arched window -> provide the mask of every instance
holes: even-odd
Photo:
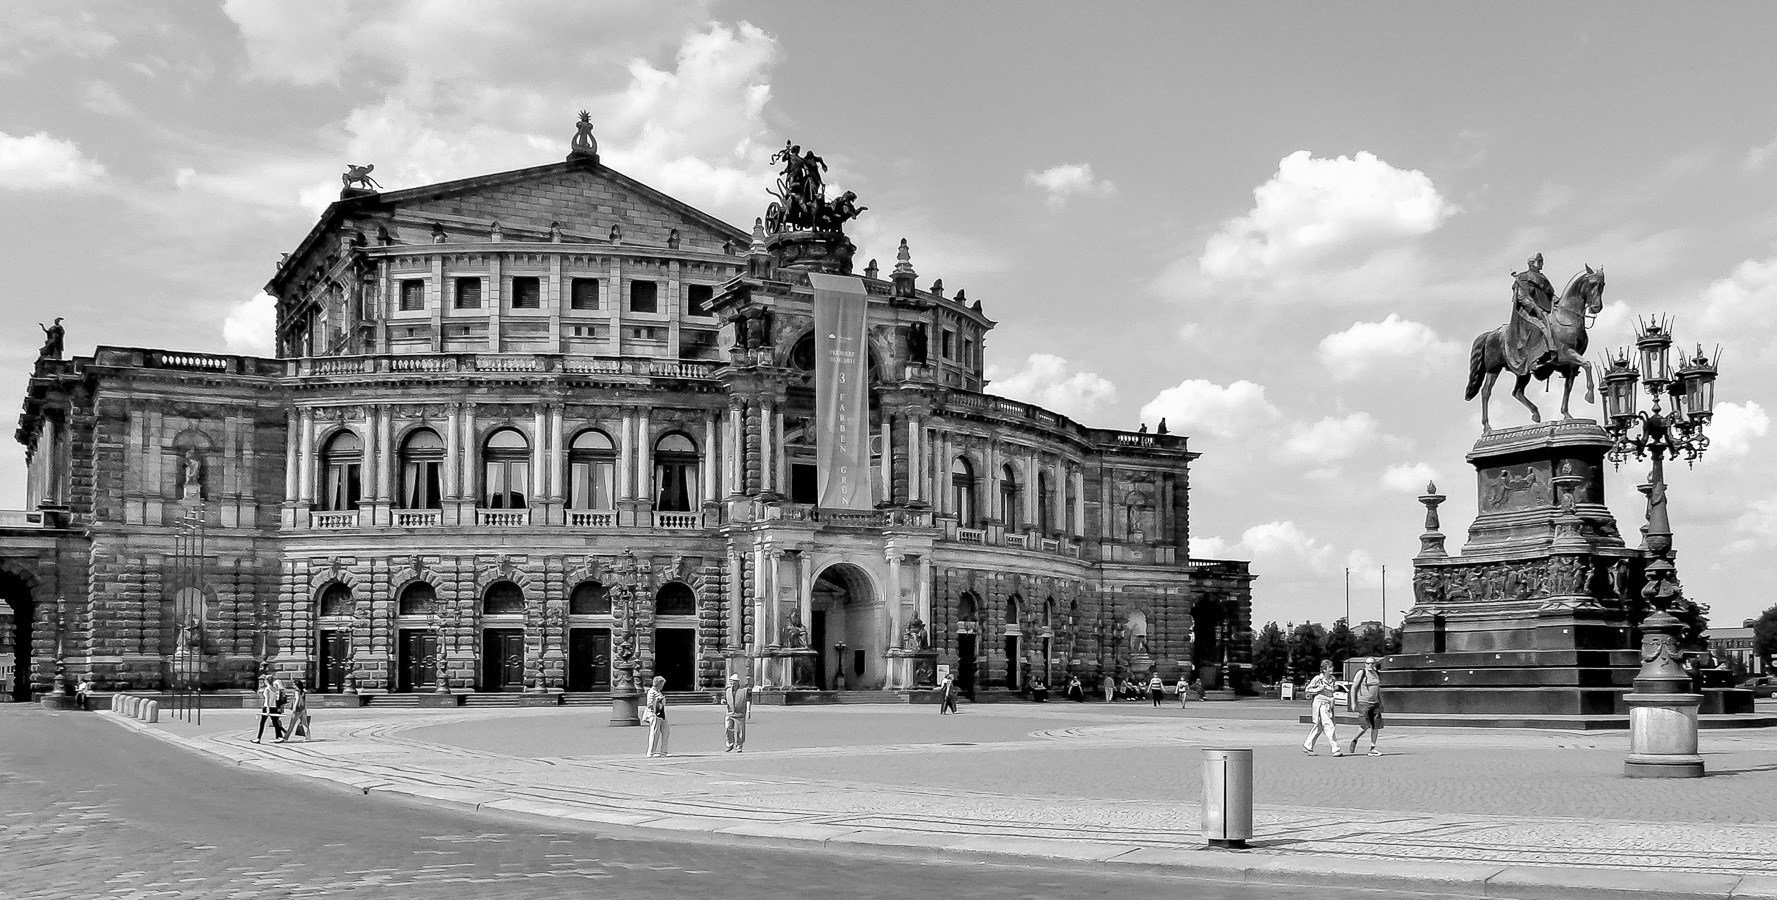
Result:
[[[1022,603],[1019,594],[1013,594],[1008,597],[1005,612],[1005,621],[1008,626],[1017,626],[1021,623],[1022,611]]]
[[[694,509],[693,503],[698,501],[697,482],[699,459],[696,446],[688,436],[672,432],[660,438],[655,448],[655,483],[656,487],[655,510],[688,512]]]
[[[963,591],[958,598],[958,620],[963,621],[971,621],[975,619],[977,614],[977,609],[975,597],[971,592]]]
[[[612,603],[607,588],[598,582],[589,580],[580,583],[571,592],[569,600],[569,614],[574,615],[612,615]]]
[[[957,516],[958,524],[965,527],[974,527],[976,523],[975,490],[975,479],[972,467],[966,458],[959,456],[954,459],[951,468],[952,500],[952,512]]]
[[[483,509],[525,509],[529,482],[530,451],[527,438],[516,429],[504,428],[494,432],[488,437],[484,446],[484,482]]]
[[[343,584],[334,582],[323,591],[318,602],[320,617],[346,617],[353,614],[353,599],[350,589]]]
[[[484,595],[483,614],[491,616],[508,615],[522,615],[525,610],[525,599],[521,587],[510,581],[499,581],[489,586]]]
[[[435,610],[436,596],[434,587],[427,582],[417,581],[403,589],[398,602],[398,615],[407,616],[423,616],[433,614]]]
[[[617,458],[612,440],[600,431],[586,430],[577,435],[569,446],[569,509],[607,510],[614,508],[615,480]]]
[[[1044,608],[1043,627],[1053,629],[1056,605],[1053,597],[1049,597],[1045,599]]]
[[[402,507],[410,509],[439,509],[442,501],[441,475],[446,445],[436,432],[428,428],[421,428],[410,432],[403,442],[400,453],[402,478],[398,500]]]
[[[1054,521],[1053,512],[1054,498],[1052,482],[1047,471],[1039,471],[1037,478],[1038,522],[1038,528],[1041,533],[1048,534],[1052,533],[1054,529]]]
[[[1017,471],[1011,464],[1003,465],[999,487],[1000,499],[1000,519],[1008,531],[1016,530],[1019,526],[1019,487],[1017,479]]]
[[[355,510],[359,508],[361,486],[362,442],[355,433],[348,430],[341,432],[328,441],[323,451],[323,494],[319,499],[319,509],[331,511]]]
[[[696,598],[690,587],[683,582],[673,581],[662,586],[657,594],[655,604],[655,612],[657,616],[687,616],[696,614]]]

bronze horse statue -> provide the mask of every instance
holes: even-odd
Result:
[[[1564,419],[1572,419],[1568,406],[1575,376],[1582,370],[1586,376],[1585,401],[1594,402],[1595,389],[1593,367],[1585,357],[1588,344],[1586,317],[1602,310],[1605,279],[1603,269],[1594,270],[1588,265],[1585,272],[1572,279],[1546,318],[1552,349],[1535,359],[1525,361],[1524,371],[1513,371],[1517,378],[1511,395],[1530,411],[1533,422],[1542,422],[1539,410],[1523,393],[1530,379],[1546,380],[1556,372],[1565,378],[1560,410]],[[1509,369],[1505,344],[1509,323],[1477,336],[1472,346],[1465,400],[1471,400],[1479,393],[1482,400],[1482,422],[1484,431],[1491,431],[1488,414],[1488,402],[1495,382],[1502,371]]]

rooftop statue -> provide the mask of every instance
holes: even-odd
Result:
[[[380,190],[382,186],[369,174],[375,169],[374,164],[362,165],[348,164],[346,172],[341,175],[344,190]]]
[[[1592,365],[1584,358],[1588,343],[1586,317],[1602,310],[1605,279],[1603,270],[1586,267],[1584,273],[1573,278],[1558,299],[1548,279],[1542,275],[1543,260],[1540,253],[1530,258],[1526,271],[1513,273],[1512,302],[1509,323],[1477,336],[1472,346],[1465,400],[1481,395],[1483,431],[1491,431],[1488,406],[1492,388],[1502,370],[1517,376],[1512,395],[1530,411],[1532,422],[1542,422],[1538,408],[1524,396],[1524,389],[1532,377],[1544,381],[1557,372],[1565,377],[1560,410],[1564,419],[1570,419],[1569,400],[1575,376],[1582,371],[1586,374],[1586,402],[1594,402],[1595,385]]]
[[[774,234],[790,231],[813,231],[840,232],[845,222],[855,218],[867,208],[856,205],[856,193],[848,191],[833,201],[826,200],[824,176],[827,166],[823,159],[811,151],[803,151],[800,146],[786,140],[785,147],[772,155],[771,164],[783,166],[774,190],[767,192],[776,199],[768,206],[764,221],[766,232]]]
[[[576,135],[571,139],[569,158],[590,157],[595,163],[597,160],[597,143],[592,134],[593,128],[588,110],[581,110],[576,126]]]
[[[65,330],[62,325],[63,317],[56,317],[52,325],[48,326],[39,325],[45,334],[45,340],[39,352],[39,360],[61,360],[64,350],[64,338]]]

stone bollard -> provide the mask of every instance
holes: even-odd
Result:
[[[157,701],[150,700],[145,703],[146,709],[144,715],[144,721],[150,724],[154,724],[158,723],[159,706]]]
[[[120,696],[122,704],[118,711],[121,715],[134,718],[134,706],[136,698],[132,695],[125,694]]]

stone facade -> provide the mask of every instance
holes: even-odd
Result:
[[[762,241],[582,157],[564,163],[396,192],[347,191],[282,263],[268,288],[278,299],[278,359],[104,346],[84,358],[39,361],[20,421],[36,522],[0,523],[0,597],[28,613],[25,689],[47,691],[58,673],[92,673],[105,688],[163,688],[180,660],[199,659],[206,685],[246,688],[261,671],[302,677],[328,691],[512,691],[605,691],[629,634],[641,678],[660,672],[678,689],[711,689],[730,671],[750,671],[764,688],[794,686],[787,653],[801,639],[814,687],[910,688],[923,643],[989,689],[1066,676],[1245,663],[1250,648],[1250,576],[1243,563],[1187,560],[1190,451],[1185,437],[1086,428],[1054,412],[983,393],[983,338],[992,325],[978,305],[917,288],[908,256],[886,280],[868,270],[873,511],[823,511],[808,494],[814,446],[810,268],[840,258]]]

